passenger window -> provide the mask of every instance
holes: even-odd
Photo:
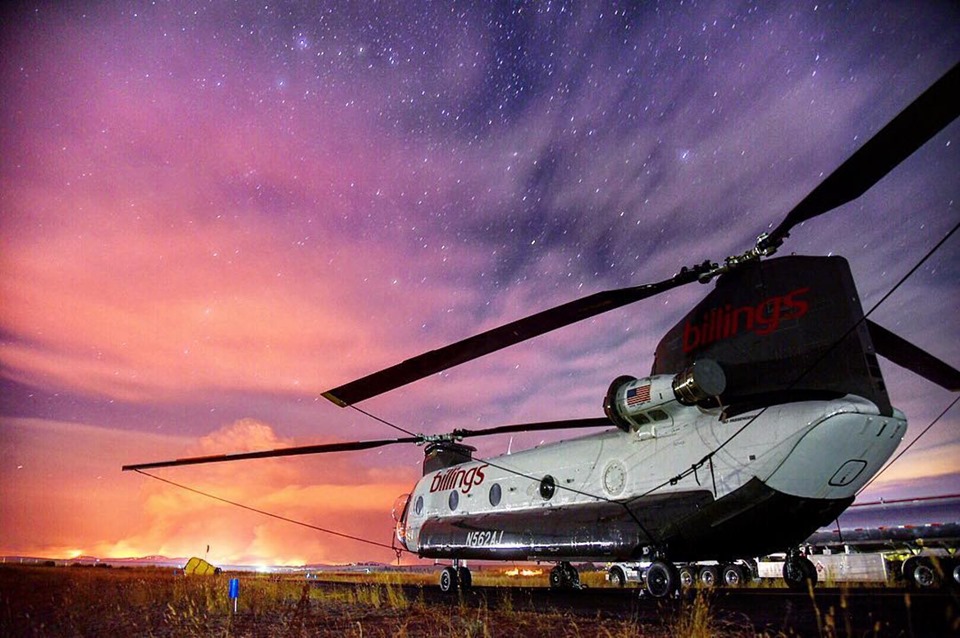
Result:
[[[546,500],[550,500],[556,491],[556,486],[555,479],[549,475],[545,475],[540,484],[539,491],[542,498]]]
[[[499,483],[495,483],[491,485],[489,492],[489,501],[492,506],[496,507],[500,503],[502,496],[502,489]]]

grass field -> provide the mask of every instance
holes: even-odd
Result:
[[[177,577],[171,570],[147,568],[35,567],[0,565],[0,636],[352,636],[360,638],[386,636],[512,636],[557,638],[595,636],[612,638],[726,636],[751,635],[715,622],[706,598],[696,597],[654,628],[623,620],[599,620],[555,611],[523,611],[514,609],[505,595],[494,610],[483,604],[427,605],[421,596],[411,598],[401,584],[435,585],[435,576],[423,574],[329,575],[349,586],[329,588],[313,586],[301,576],[285,578],[264,574],[225,574],[218,577]],[[476,584],[488,585],[517,582],[502,574],[477,572]],[[236,615],[228,595],[229,578],[239,576],[241,593]],[[600,579],[594,586],[602,586],[602,574],[590,574],[586,579]]]

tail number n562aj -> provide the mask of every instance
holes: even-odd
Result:
[[[497,545],[501,543],[504,533],[502,530],[482,530],[468,533],[466,537],[466,545],[472,547],[481,547]]]

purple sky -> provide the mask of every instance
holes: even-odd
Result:
[[[75,3],[24,3],[3,10],[0,157],[0,553],[198,554],[209,543],[217,561],[388,560],[383,553],[226,508],[119,470],[120,464],[193,454],[395,435],[391,429],[318,398],[322,391],[416,354],[593,291],[666,279],[683,266],[742,252],[866,140],[960,59],[960,11],[954,3],[649,3],[616,5],[551,3]],[[658,338],[707,291],[695,284],[517,346],[366,402],[362,407],[409,430],[425,432],[600,415],[602,396],[614,376],[647,373]],[[844,255],[849,261],[868,310],[958,221],[958,126],[955,122],[859,200],[795,229],[782,253]],[[268,461],[208,470],[167,470],[164,476],[310,523],[389,540],[389,505],[419,477],[420,449],[414,447],[333,458]],[[960,367],[960,260],[955,236],[871,316],[874,320]],[[960,492],[960,417],[954,409],[871,489],[872,496]],[[895,405],[908,413],[911,439],[953,400],[950,394],[883,360],[881,364]],[[539,443],[543,434],[478,441],[481,456]]]

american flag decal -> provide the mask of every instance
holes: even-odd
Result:
[[[651,401],[650,400],[650,392],[651,386],[648,384],[628,390],[626,394],[626,401],[628,406],[632,406]]]

